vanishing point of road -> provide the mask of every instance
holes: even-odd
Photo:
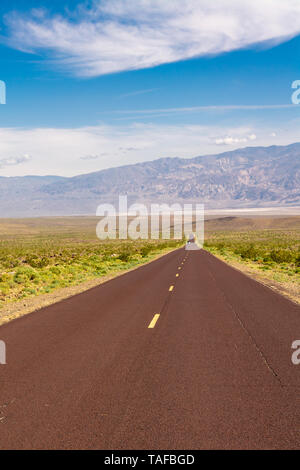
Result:
[[[293,449],[300,448],[300,367],[291,362],[292,342],[300,339],[300,307],[220,261],[204,250],[190,251],[179,249],[104,284],[1,326],[0,339],[6,342],[8,364],[0,366],[0,449],[7,449]]]

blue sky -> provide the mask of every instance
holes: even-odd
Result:
[[[0,33],[1,79],[6,82],[8,103],[0,106],[0,175],[49,174],[71,175],[163,157],[192,157],[196,155],[218,153],[249,145],[288,144],[299,140],[300,106],[291,104],[292,82],[300,78],[299,54],[300,50],[300,1],[256,0],[242,2],[235,0],[216,0],[208,8],[206,0],[109,0],[82,1],[2,0],[0,6],[1,29]]]

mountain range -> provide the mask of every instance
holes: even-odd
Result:
[[[116,204],[119,195],[127,195],[129,203],[135,202],[146,203],[204,203],[206,208],[215,209],[248,208],[246,207],[300,206],[300,142],[286,146],[248,147],[215,155],[200,156],[192,158],[163,158],[152,161],[118,167],[72,177],[44,176],[0,177],[0,217],[16,217],[95,214],[97,206],[103,202]]]

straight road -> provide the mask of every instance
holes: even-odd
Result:
[[[0,365],[0,449],[9,449],[273,449],[300,448],[300,366],[291,364],[292,342],[300,338],[300,307],[225,264],[205,251],[187,251],[180,249],[138,269],[97,287],[0,327],[0,339],[7,343],[7,365]]]

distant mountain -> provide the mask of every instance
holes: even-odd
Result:
[[[212,209],[283,206],[300,205],[300,142],[287,146],[249,147],[215,155],[201,156],[189,159],[177,158],[163,158],[159,160],[114,168],[68,178],[55,176],[0,177],[0,217],[95,214],[98,204],[105,202],[116,203],[119,194],[127,194],[129,202],[153,203],[181,203],[194,202],[205,203],[206,207]]]

